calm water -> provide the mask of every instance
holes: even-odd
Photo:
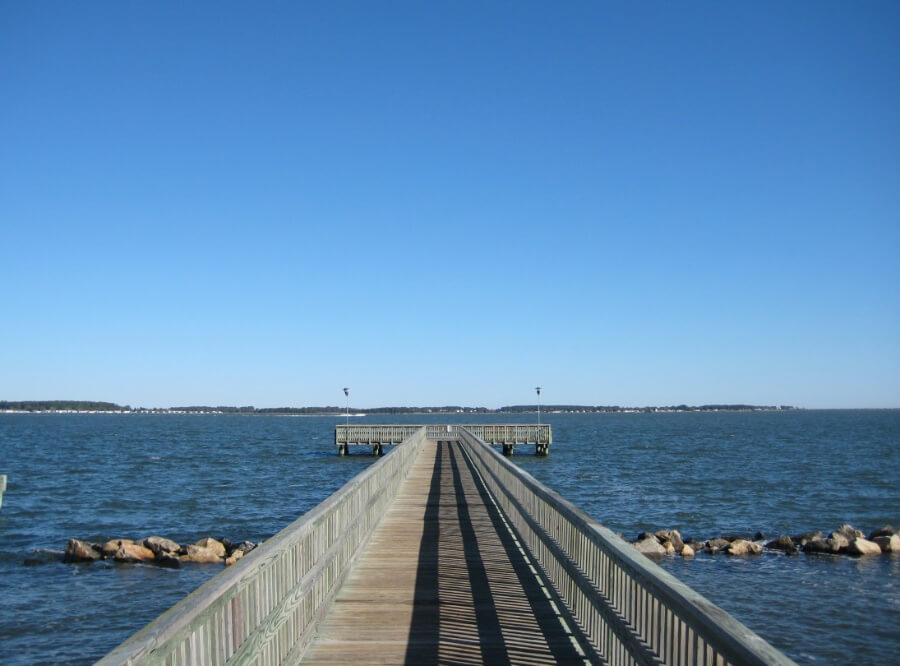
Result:
[[[366,454],[339,458],[332,447],[335,418],[240,416],[106,415],[0,415],[0,472],[10,476],[0,516],[0,662],[27,664],[91,663],[222,569],[215,565],[169,570],[150,566],[64,565],[56,558],[70,536],[96,541],[159,534],[185,543],[209,535],[258,541],[270,536],[331,493],[374,460]],[[848,411],[844,412],[576,415],[544,415],[555,429],[550,457],[536,458],[520,450],[514,461],[608,526],[630,537],[645,529],[679,528],[685,535],[706,538],[735,532],[794,533],[811,529],[831,530],[846,521],[865,531],[887,524],[900,525],[900,411]],[[698,556],[694,561],[666,560],[664,566],[801,663],[895,662],[900,646],[900,558],[787,557],[768,554],[750,559]],[[424,422],[419,416],[390,418],[390,422]],[[473,421],[442,416],[431,421]],[[353,422],[386,422],[383,416]]]

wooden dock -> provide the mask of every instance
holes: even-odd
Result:
[[[509,461],[494,448],[499,438],[545,437],[549,446],[549,430],[540,425],[500,432],[508,426],[417,426],[405,433],[403,441],[306,514],[194,592],[104,657],[98,665],[143,664],[174,666],[241,664],[499,664],[600,663],[613,665],[788,666],[794,663],[749,629],[642,555],[636,549]],[[369,436],[386,437],[393,425],[381,432],[346,429],[336,440],[339,445]]]
[[[510,530],[484,485],[475,476],[458,442],[440,441],[422,451],[371,539],[370,545],[347,579],[302,663],[317,664],[396,664],[479,663],[502,664],[591,663],[592,650],[577,631],[577,625]]]

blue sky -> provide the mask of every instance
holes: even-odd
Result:
[[[726,402],[831,407],[900,407],[900,5],[894,2],[692,3],[389,2],[247,3],[3,3],[0,7],[0,270],[5,289],[0,312],[0,399],[92,399],[146,406],[224,404],[264,406],[342,404],[345,385],[355,406],[466,404],[492,407],[534,402],[534,385],[542,384],[546,403],[641,405]]]

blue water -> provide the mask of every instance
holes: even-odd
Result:
[[[90,664],[220,570],[218,565],[198,565],[172,570],[140,565],[66,565],[57,559],[70,536],[94,541],[157,534],[188,543],[207,535],[262,541],[322,500],[374,460],[370,455],[335,456],[333,440],[334,417],[126,415],[5,415],[0,415],[0,472],[10,475],[0,514],[0,662],[19,664]],[[632,538],[641,530],[677,528],[688,537],[707,538],[727,533],[796,533],[813,529],[832,530],[846,521],[867,532],[888,523],[900,527],[900,411],[830,411],[818,412],[544,415],[555,431],[550,457],[537,459],[522,448],[512,460],[608,526]],[[700,556],[688,562],[673,557],[661,565],[737,617],[801,664],[893,663],[900,650],[900,557],[857,558],[766,555],[748,559]],[[388,422],[473,421],[473,416],[451,417],[393,416]],[[534,421],[533,415],[478,418],[483,421]],[[353,422],[386,422],[385,417],[367,417]]]

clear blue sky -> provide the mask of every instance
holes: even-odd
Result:
[[[473,2],[85,3],[1,1],[0,21],[0,399],[96,399],[149,407],[186,404],[343,405],[342,386],[350,386],[352,406],[465,404],[491,407],[535,402],[533,387],[542,384],[545,403],[638,405],[731,402],[819,407],[900,406],[900,2],[729,3]]]

